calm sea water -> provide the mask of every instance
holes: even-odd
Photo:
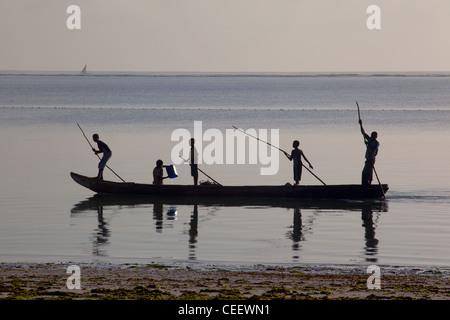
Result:
[[[94,74],[83,76],[72,74],[30,74],[4,73],[0,76],[0,222],[0,262],[60,262],[123,261],[145,263],[159,261],[221,263],[325,264],[435,266],[448,267],[450,263],[450,150],[450,76],[446,74],[423,75],[308,74]],[[376,167],[380,180],[390,185],[386,200],[368,201],[325,201],[229,202],[218,199],[207,202],[145,197],[100,197],[74,183],[68,174],[72,171],[91,176],[96,175],[98,161],[78,127],[78,122],[89,138],[96,132],[114,150],[109,166],[126,181],[151,182],[155,161],[162,158],[166,164],[172,163],[171,152],[177,142],[171,140],[172,131],[181,128],[194,132],[194,121],[201,121],[203,130],[216,129],[223,133],[234,125],[246,129],[278,129],[280,148],[290,151],[293,140],[298,139],[304,152],[314,166],[314,173],[328,184],[359,183],[364,160],[364,144],[360,133],[355,101],[359,102],[366,132],[377,131],[381,145]],[[274,150],[280,165],[277,175],[264,176],[260,174],[261,164],[213,164],[200,167],[209,175],[225,185],[262,184],[280,185],[292,181],[292,164],[279,152]],[[177,165],[179,177],[166,183],[192,184],[188,165]],[[321,184],[305,170],[302,184]],[[105,179],[119,181],[112,172],[105,170]]]

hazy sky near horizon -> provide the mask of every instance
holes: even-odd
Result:
[[[87,64],[90,71],[198,72],[351,72],[450,71],[450,0],[444,0],[276,0],[31,0],[1,0],[0,5],[0,38],[2,44],[0,54],[0,70],[77,71]],[[65,11],[73,3],[81,8],[81,30],[69,30],[65,24],[70,15]],[[378,5],[381,10],[381,30],[369,30],[365,24],[370,15],[366,11],[370,5]]]

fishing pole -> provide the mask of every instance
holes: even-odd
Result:
[[[356,100],[357,109],[358,113],[358,117],[359,121],[361,121],[360,110],[360,108],[358,103]]]
[[[220,186],[223,186],[207,174],[204,171],[197,167],[197,169],[201,172],[206,176],[211,179],[214,183]],[[183,158],[184,157],[179,156],[180,158],[186,162],[187,162],[189,161]],[[191,165],[193,164],[188,163]]]
[[[87,137],[84,132],[80,125],[77,122],[77,125],[83,134],[83,135],[90,146],[92,150],[95,150]],[[112,169],[107,165],[105,166],[114,173],[118,178],[124,182],[126,181],[124,180]],[[96,156],[100,159],[101,159],[100,156],[99,157],[97,153]]]
[[[385,193],[380,180],[379,178],[373,162],[374,162],[372,159],[372,164],[373,170],[375,174],[380,187],[383,195],[383,198],[385,198]],[[358,102],[356,101],[357,108],[359,121],[360,125],[361,127],[362,125],[360,113],[360,108]],[[363,134],[364,142],[366,145],[367,146],[366,140]]]
[[[235,128],[235,129],[257,140],[267,144],[268,145],[275,148],[284,153],[287,154],[287,152],[283,150],[278,147],[271,144],[270,143],[260,139],[240,129],[235,126],[232,127]],[[302,166],[306,169],[316,178],[324,185],[327,185],[316,175],[307,167],[302,163]]]

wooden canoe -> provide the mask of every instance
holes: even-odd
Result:
[[[211,184],[194,186],[195,185],[158,185],[128,182],[99,181],[95,178],[88,177],[75,173],[71,172],[71,176],[75,182],[99,194],[136,195],[155,195],[175,197],[180,196],[191,196],[200,197],[204,196],[213,197],[247,197],[308,199],[306,198],[319,199],[371,199],[382,198],[389,188],[386,184],[382,184],[383,192],[380,185],[363,186],[359,185],[321,185],[297,186],[285,185],[279,186],[273,185],[255,186],[220,186]]]

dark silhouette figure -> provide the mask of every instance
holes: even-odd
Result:
[[[309,165],[310,168],[313,169],[313,167],[306,157],[302,150],[298,148],[300,144],[301,143],[297,140],[296,139],[293,143],[293,149],[290,155],[286,152],[283,152],[290,161],[294,160],[293,161],[293,169],[295,185],[298,185],[301,179],[302,173],[302,157],[304,158]]]
[[[375,131],[371,133],[371,136],[367,135],[363,128],[361,119],[359,121],[362,135],[363,135],[366,146],[365,161],[365,165],[362,172],[362,185],[365,186],[371,185],[373,178],[373,173],[375,161],[380,143],[377,140],[378,135]]]
[[[99,139],[99,135],[94,133],[93,137],[93,141],[97,143],[98,149],[92,148],[92,149],[97,156],[99,153],[103,153],[103,155],[98,165],[99,173],[98,171],[97,180],[100,180],[99,181],[103,180],[103,172],[107,162],[111,157],[112,156],[112,152],[108,145]]]
[[[191,138],[190,143],[191,146],[190,151],[190,158],[191,176],[193,177],[194,181],[194,185],[198,185],[198,164],[197,160],[198,158],[198,154],[196,149],[194,145],[196,143],[195,142],[194,138]]]
[[[165,167],[162,160],[157,160],[156,162],[156,166],[153,170],[153,184],[156,185],[161,185],[163,184],[163,180],[169,178],[169,176],[163,177],[163,175],[164,167]]]

